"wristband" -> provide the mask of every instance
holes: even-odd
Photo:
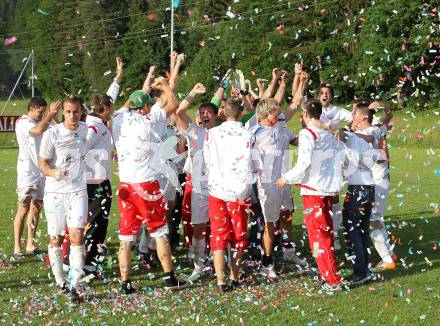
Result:
[[[221,100],[220,100],[215,97],[214,96],[211,100],[212,105],[213,104],[218,108],[220,108],[221,104]]]
[[[192,102],[193,100],[193,96],[192,96],[188,94],[185,98],[186,101],[188,102]]]

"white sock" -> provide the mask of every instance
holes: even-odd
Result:
[[[49,245],[48,248],[48,253],[50,261],[52,271],[55,278],[56,283],[58,286],[62,286],[64,282],[63,262],[62,261],[62,251],[61,247],[57,247]]]
[[[84,245],[77,246],[71,245],[70,250],[69,260],[70,264],[69,274],[69,278],[71,282],[71,286],[75,289],[78,285],[79,281],[83,274],[84,260]]]
[[[195,268],[199,270],[199,271],[203,271],[204,267],[204,263],[206,258],[205,251],[206,243],[205,239],[197,239],[193,236],[192,242],[192,246],[193,256],[194,254],[193,260]]]
[[[383,229],[376,229],[372,231],[371,230],[370,235],[371,239],[378,253],[383,261],[387,263],[391,263],[393,262],[392,257],[393,253],[388,242],[388,236],[385,230]]]
[[[139,246],[139,251],[142,253],[148,253],[148,247],[150,239],[150,235],[149,234],[145,228],[145,226],[142,226],[140,239]]]

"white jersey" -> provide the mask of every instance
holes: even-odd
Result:
[[[332,105],[328,105],[330,106],[324,107],[322,109],[322,113],[320,119],[320,121],[326,125],[331,127],[338,128],[341,121],[347,122],[347,123],[351,122],[353,117],[351,112],[342,108]]]
[[[382,158],[379,162],[375,162],[371,168],[375,184],[381,184],[383,180],[389,178],[389,164],[386,160],[386,154],[382,151]],[[374,140],[372,145],[374,149],[383,150],[381,146],[381,140],[385,137],[388,130],[387,126],[384,125],[380,127],[378,126],[372,126],[361,132],[366,135],[373,136]]]
[[[30,134],[30,130],[39,123],[26,115],[24,115],[18,119],[16,123],[15,131],[19,148],[19,152],[17,164],[17,175],[19,176],[24,173],[31,173],[37,175],[41,175],[40,171],[38,167],[38,155],[42,137],[41,135],[37,136]]]
[[[281,113],[278,123],[273,126],[269,127],[261,125],[256,125],[249,130],[255,136],[256,142],[255,148],[257,149],[259,165],[258,169],[259,179],[262,184],[273,184],[281,177],[284,161],[289,158],[288,146],[294,137],[286,127],[284,120],[285,120],[284,115]]]
[[[343,146],[329,131],[310,126],[301,130],[298,137],[298,154],[297,161],[294,167],[283,175],[288,184],[298,184],[301,188],[301,195],[332,196],[342,191],[342,172]]]
[[[86,153],[87,124],[80,121],[78,127],[74,130],[67,129],[63,123],[58,124],[46,131],[43,135],[39,156],[43,158],[50,159],[50,164],[52,168],[57,169],[64,170],[66,175],[59,181],[52,177],[46,176],[45,193],[70,193],[86,189],[85,166],[84,158]]]
[[[148,181],[158,180],[163,168],[164,161],[161,156],[162,152],[158,150],[160,145],[166,136],[166,130],[167,118],[166,114],[160,107],[155,105],[149,114],[145,115],[122,108],[119,112],[113,119],[112,125],[113,137],[118,156],[119,172],[119,178],[121,182],[130,183],[142,183]]]
[[[349,185],[374,185],[373,175],[371,169],[372,161],[366,161],[366,158],[372,158],[373,156],[371,151],[372,147],[363,139],[358,136],[354,133],[350,132],[345,133],[348,138],[346,145],[352,151],[346,151],[348,158],[349,164],[344,167],[344,175]],[[371,155],[366,155],[367,152]]]
[[[197,126],[191,123],[188,128],[183,131],[187,141],[188,149],[188,155],[184,167],[184,171],[192,176],[192,180],[193,190],[199,193],[201,192],[208,193],[208,181],[206,173],[206,169],[204,161],[203,152],[204,143],[207,132],[206,128]]]
[[[249,198],[251,193],[253,177],[252,158],[252,149],[254,142],[254,138],[252,134],[244,128],[240,121],[226,121],[219,126],[211,129],[207,133],[203,151],[204,156],[208,173],[208,182],[209,194],[219,199],[232,202]]]
[[[98,184],[107,179],[111,181],[111,152],[113,147],[111,134],[110,131],[102,120],[98,117],[91,115],[87,115],[86,119],[86,123],[88,127],[87,139],[86,162],[86,175],[87,183],[92,184]]]

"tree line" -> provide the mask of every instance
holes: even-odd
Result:
[[[232,67],[242,70],[254,85],[257,78],[269,78],[274,66],[293,72],[295,62],[302,60],[311,72],[311,90],[323,82],[334,84],[339,99],[344,101],[359,97],[380,97],[395,101],[397,93],[413,100],[421,107],[439,100],[439,83],[440,42],[438,1],[374,0],[274,1],[266,0],[242,1],[226,0],[175,0],[175,34],[174,50],[188,54],[178,91],[182,97],[197,81],[213,88],[227,68]],[[150,65],[158,65],[160,74],[166,74],[169,64],[171,16],[171,0],[98,0],[94,1],[76,0],[3,0],[0,5],[1,13],[0,32],[4,38],[0,49],[2,81],[12,73],[17,74],[23,66],[23,60],[34,48],[37,91],[50,99],[67,94],[83,94],[87,99],[93,92],[105,90],[114,75],[114,57],[122,56],[126,64],[122,94],[141,87]],[[14,36],[18,39],[14,43],[6,46],[4,40]]]

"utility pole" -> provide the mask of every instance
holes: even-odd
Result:
[[[171,51],[170,53],[171,55],[174,51],[174,2],[175,1],[171,0]]]
[[[34,97],[34,77],[35,79],[34,74],[34,50],[32,50],[31,54],[32,58],[31,67],[31,83],[32,97]]]

